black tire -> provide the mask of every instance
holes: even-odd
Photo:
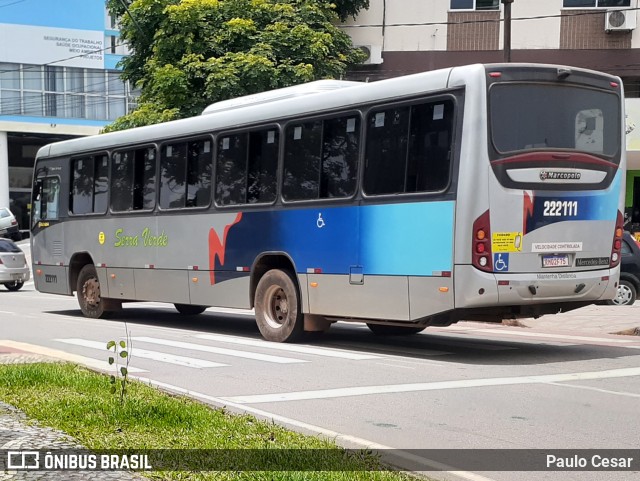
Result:
[[[108,318],[112,313],[106,309],[106,300],[101,297],[100,283],[94,265],[88,264],[82,268],[78,276],[77,287],[76,292],[79,305],[82,312],[85,317],[94,318]]]
[[[255,309],[257,325],[263,337],[267,340],[275,342],[294,342],[303,336],[304,318],[301,312],[300,300],[296,281],[292,274],[286,271],[275,269],[267,272],[259,281],[255,295]]]
[[[19,281],[13,281],[15,282],[6,283],[4,284],[6,288],[10,291],[16,291],[20,290],[23,286],[25,282]]]
[[[381,336],[393,336],[412,335],[417,334],[423,331],[427,327],[406,327],[393,325],[369,324],[368,322],[367,326],[371,331],[374,335]]]
[[[613,305],[620,306],[629,305],[633,305],[636,299],[637,295],[637,291],[633,283],[625,279],[621,279],[618,286],[617,290],[616,297],[611,300],[607,301],[608,304]]]
[[[180,314],[190,316],[194,316],[200,314],[205,311],[207,307],[205,306],[185,304],[174,304],[174,306]]]
[[[11,239],[15,242],[18,242],[24,239],[23,238],[22,233],[18,232],[11,235]]]

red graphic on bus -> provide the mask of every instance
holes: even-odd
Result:
[[[211,228],[209,232],[209,261],[210,281],[211,285],[215,285],[215,259],[218,258],[221,266],[225,264],[225,260],[226,244],[228,233],[231,227],[236,224],[239,223],[242,217],[242,213],[238,213],[233,222],[225,226],[223,233],[223,239],[221,241],[215,229]]]

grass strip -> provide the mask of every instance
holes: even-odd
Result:
[[[204,454],[200,451],[194,453],[188,471],[148,471],[140,474],[153,479],[206,480],[359,480],[406,481],[414,478],[405,473],[393,472],[381,464],[377,456],[367,452],[335,454],[339,447],[328,441],[294,432],[272,423],[259,420],[249,415],[234,415],[221,408],[212,408],[189,398],[167,394],[139,382],[129,382],[123,404],[110,390],[109,377],[72,364],[50,363],[0,365],[0,399],[18,408],[40,424],[64,431],[90,450],[140,450],[169,449],[167,456],[185,450],[225,450],[217,452],[233,456],[235,451],[239,456],[248,452],[269,455],[278,449],[277,467],[300,466],[301,456],[332,454],[330,459],[338,465],[324,471],[195,471],[190,467],[198,465],[197,457]]]

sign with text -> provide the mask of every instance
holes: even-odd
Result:
[[[0,62],[31,64],[41,65],[51,63],[58,66],[104,69],[104,32],[100,31],[82,30],[22,25],[0,24]]]

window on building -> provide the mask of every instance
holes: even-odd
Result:
[[[353,114],[333,119],[319,120],[293,124],[287,126],[285,143],[283,197],[287,200],[308,200],[326,198],[349,197],[355,192],[358,151],[359,151],[360,117]]]
[[[620,7],[629,7],[632,0],[563,0],[563,8],[597,8]]]
[[[55,66],[45,66],[21,64],[0,63],[0,115],[21,115],[100,120],[114,120],[135,108],[135,100],[131,95],[129,85],[121,80],[120,72]]]
[[[276,180],[278,156],[278,131],[273,128],[250,132],[246,132],[222,136],[218,140],[216,159],[216,204],[221,205],[252,204],[274,202],[276,195]]]
[[[624,93],[626,98],[640,98],[640,77],[625,77],[623,79],[624,89]]]
[[[101,213],[105,213],[107,208],[108,164],[108,156],[104,155],[89,156],[72,160],[72,185],[70,199],[70,211],[74,214]]]
[[[160,163],[160,195],[159,204],[161,208],[165,209],[189,207],[204,207],[209,205],[211,194],[212,160],[212,142],[208,139],[186,141],[165,145],[162,150],[163,154]]]
[[[451,10],[499,10],[500,6],[500,0],[451,0],[450,6]]]
[[[442,191],[449,184],[450,168],[450,155],[452,139],[454,106],[451,100],[440,101],[374,111],[369,114],[367,121],[367,142],[365,156],[364,188],[365,194],[374,195]]]
[[[111,170],[111,209],[115,212],[123,212],[139,210],[151,210],[155,205],[156,183],[156,173],[155,148],[141,148],[132,150],[117,152],[113,156]]]

